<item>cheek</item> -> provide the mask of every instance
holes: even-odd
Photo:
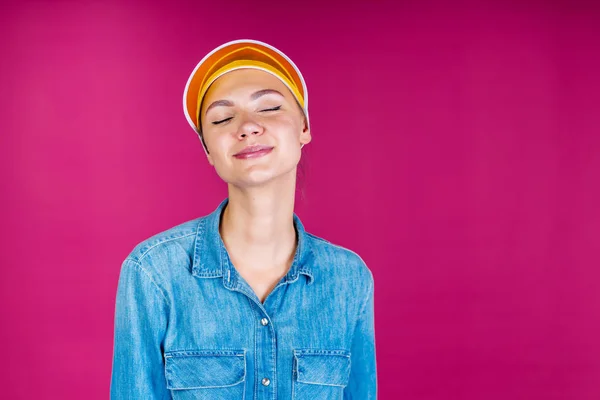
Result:
[[[206,132],[204,136],[204,140],[211,153],[213,152],[213,148],[215,153],[221,153],[227,145],[227,140],[231,139],[224,133],[216,132],[208,130],[210,132]]]
[[[302,130],[302,121],[295,116],[291,115],[282,115],[275,119],[268,122],[269,125],[274,132],[283,139],[287,139],[298,138]]]
[[[223,164],[227,156],[227,150],[229,148],[225,146],[222,140],[217,140],[213,137],[209,138],[205,137],[205,142],[209,152],[210,161],[212,166],[216,168]]]

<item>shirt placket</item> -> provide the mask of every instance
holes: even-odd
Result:
[[[251,302],[253,312],[255,319],[255,369],[254,400],[277,400],[277,334],[270,311],[277,310],[276,304],[280,302],[283,291],[278,289],[287,282],[284,277],[269,294],[264,304],[262,304],[252,289],[235,270],[235,268],[229,263],[229,271],[228,284],[231,285],[231,289],[239,292],[248,297]],[[235,275],[234,283],[232,285],[232,279],[231,274]]]

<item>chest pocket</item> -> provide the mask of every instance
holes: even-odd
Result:
[[[243,399],[245,390],[246,369],[245,350],[200,350],[196,351],[177,351],[165,353],[165,372],[167,387],[171,392],[173,399],[195,399],[199,400],[210,399]]]
[[[349,380],[351,363],[350,358],[350,352],[343,350],[329,350],[307,349],[302,349],[298,350],[294,350],[293,371],[293,400],[300,400],[331,399],[342,399],[344,389],[347,385]]]

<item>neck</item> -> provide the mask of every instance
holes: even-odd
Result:
[[[229,200],[223,214],[220,226],[220,233],[232,261],[236,268],[250,269],[257,271],[277,271],[288,268],[294,256],[296,245],[296,234],[293,221],[295,186],[295,170],[286,179],[282,179],[267,185],[257,187],[241,188],[229,185]]]

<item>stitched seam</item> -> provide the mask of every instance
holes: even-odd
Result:
[[[247,370],[247,364],[246,355],[247,351],[248,350],[244,349],[243,357],[244,361],[244,368],[243,391],[243,395],[242,400],[244,400],[245,399],[246,391]]]
[[[348,374],[350,373],[351,367],[351,352],[344,350],[316,350],[311,348],[309,349],[305,348],[303,349],[298,349],[294,350],[294,359],[297,365],[299,364],[301,359],[307,357],[326,357],[324,360],[334,359],[330,357],[342,357],[347,359],[348,363]],[[348,385],[348,381],[338,384],[339,383],[316,382],[306,379],[303,374],[302,377],[298,372],[295,380],[300,383],[307,384],[328,386],[345,387]]]
[[[242,380],[232,384],[223,385],[215,386],[196,386],[190,387],[176,388],[171,386],[168,389],[176,391],[179,390],[183,390],[204,389],[209,389],[222,388],[231,387],[239,385],[244,382],[246,381],[242,379]]]
[[[170,306],[170,303],[165,293],[152,277],[150,273],[144,268],[143,268],[139,262],[133,259],[127,257],[126,261],[130,261],[132,265],[136,266],[139,270],[143,272],[145,276],[149,279],[152,284],[159,292],[169,306]]]
[[[258,311],[255,311],[255,305],[251,299],[247,298],[251,308],[252,318],[255,322],[254,333],[254,369],[253,373],[255,378],[254,381],[254,399],[256,400],[258,395],[257,396],[258,390],[258,354],[257,341],[258,343],[257,337],[259,333],[258,330],[261,328],[258,326],[258,322],[255,317],[255,312],[258,314]]]
[[[320,382],[315,382],[298,380],[299,383],[307,384],[312,385],[326,386],[337,387],[345,387],[348,385],[336,384],[332,384]]]
[[[358,257],[363,264],[366,265],[365,261],[363,259],[359,254],[352,250],[348,248],[329,242],[325,242],[328,244],[339,249],[341,249],[349,252],[353,254]]]
[[[359,314],[359,318],[362,317],[366,308],[366,304],[368,303],[369,298],[372,294],[374,286],[373,280],[372,273],[370,273],[371,277],[370,281],[369,279],[369,284],[367,292],[367,295],[364,301],[360,311]]]
[[[307,235],[312,237],[314,240],[323,242],[328,245],[339,249],[344,250],[356,256],[365,266],[367,265],[363,258],[356,252],[348,248],[331,242],[327,240],[309,233],[307,231]]]
[[[175,237],[166,239],[159,242],[155,244],[150,247],[140,255],[140,260],[138,261],[142,261],[142,260],[148,252],[157,246],[171,241],[176,240],[190,236],[194,235],[194,232],[190,232],[192,233],[187,233],[180,236]]]
[[[230,384],[207,386],[201,386],[177,387],[178,388],[173,387],[172,381],[168,380],[168,389],[173,390],[203,389],[218,388],[231,387],[239,385],[241,383],[243,383],[243,387],[244,399],[245,397],[245,383],[247,379],[246,360],[246,349],[244,349],[240,352],[239,350],[235,350],[236,354],[235,355],[229,354],[225,355],[220,353],[218,356],[235,357],[241,357],[243,361],[244,368],[243,377],[238,381],[234,383]],[[165,376],[167,377],[171,375],[167,367],[167,362],[165,362]],[[178,358],[178,356],[166,355],[164,359],[174,358]],[[209,354],[199,355],[202,356]],[[169,353],[175,353],[174,351]]]
[[[357,315],[356,322],[353,327],[352,330],[353,334],[352,335],[352,342],[354,339],[355,331],[358,324],[360,320],[363,316],[366,309],[366,305],[368,302],[369,298],[374,290],[374,282],[373,277],[371,272],[369,271],[371,278],[369,281],[369,285],[367,290],[367,294],[361,306]]]
[[[321,237],[315,235],[308,232],[306,232],[307,236],[311,237],[311,238],[328,244],[332,244],[332,243],[325,239]]]
[[[272,357],[273,372],[272,381],[276,383],[273,384],[273,399],[277,400],[277,385],[279,381],[277,374],[277,349],[276,342],[274,339],[276,332],[275,328],[272,323],[272,318],[269,327],[274,333],[273,337],[271,340],[272,353]]]
[[[197,350],[193,349],[189,350],[170,350],[165,353],[165,358],[190,357],[203,357],[207,356],[212,357],[229,357],[234,356],[243,357],[245,349],[240,350],[239,348],[221,348],[218,350]]]
[[[204,233],[203,229],[206,222],[204,218],[201,218],[196,228],[195,232],[196,236],[194,243],[194,251],[192,263],[192,269],[193,273],[198,274],[197,268],[199,268],[197,265],[197,261],[200,256],[199,251],[200,242],[199,238],[204,237]]]

